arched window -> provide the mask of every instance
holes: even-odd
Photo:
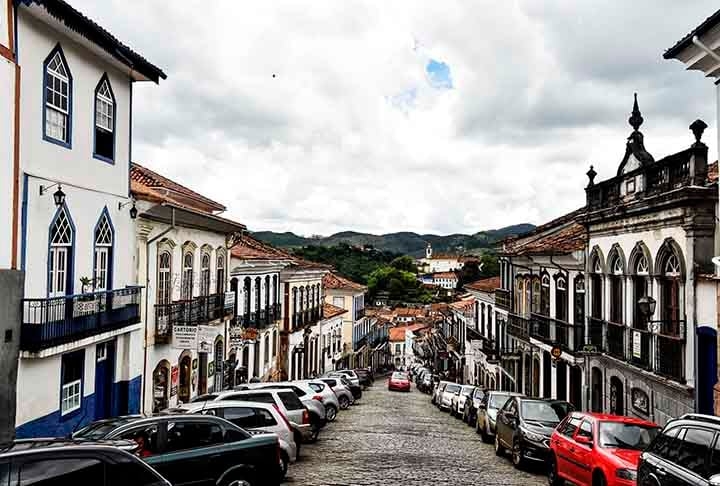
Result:
[[[164,305],[169,304],[172,298],[171,294],[172,256],[169,251],[165,250],[160,253],[158,257],[157,272],[157,304]]]
[[[43,113],[44,139],[70,148],[71,142],[72,110],[72,76],[63,52],[59,43],[46,59],[44,63],[44,109]]]
[[[610,291],[610,321],[619,324],[624,324],[623,313],[623,306],[624,302],[623,295],[624,269],[623,261],[617,249],[614,247],[610,254],[608,267],[610,273],[609,277]]]
[[[264,359],[267,363],[270,359],[270,333],[269,333],[265,335],[264,344]]]
[[[557,320],[564,321],[568,321],[568,307],[567,284],[566,276],[560,275],[556,279],[555,284],[556,288],[555,295],[556,302],[555,317]]]
[[[224,294],[226,285],[225,278],[225,253],[218,253],[216,260],[216,294]]]
[[[630,257],[630,268],[632,288],[633,312],[633,328],[646,330],[648,318],[641,311],[638,303],[641,298],[648,295],[650,267],[648,255],[646,255],[647,247],[640,241],[633,250]]]
[[[255,281],[254,310],[256,314],[256,318],[259,318],[259,313],[261,306],[261,278],[256,276]]]
[[[531,277],[524,277],[524,292],[525,292],[523,305],[524,309],[524,315],[529,316],[532,306],[532,292]]]
[[[201,264],[200,287],[200,295],[205,296],[209,295],[210,289],[210,255],[204,251],[201,256]]]
[[[550,316],[550,277],[547,273],[543,273],[541,280],[540,305],[540,313],[545,316]]]
[[[95,120],[94,143],[94,155],[95,157],[108,162],[114,162],[115,142],[115,98],[106,73],[100,80],[95,90]]]
[[[266,312],[269,312],[270,308],[270,301],[271,291],[270,280],[270,276],[266,276],[265,279],[265,306]]]
[[[114,231],[106,207],[102,213],[94,231],[94,258],[93,262],[94,288],[97,290],[107,290],[112,288],[113,253]]]
[[[658,255],[658,262],[661,274],[659,279],[660,289],[660,317],[662,321],[662,326],[661,333],[674,336],[679,336],[681,329],[680,321],[683,319],[682,304],[682,295],[681,286],[683,278],[683,269],[680,251],[673,242],[667,241],[661,248]]]
[[[538,314],[541,312],[541,281],[538,276],[534,276],[532,280],[532,305],[531,312]]]
[[[49,241],[50,244],[48,258],[48,296],[51,297],[63,296],[72,293],[72,274],[74,239],[75,230],[67,208],[63,203],[58,209],[50,226]]]
[[[277,275],[273,275],[272,280],[272,285],[273,291],[272,300],[273,304],[279,303],[278,302],[278,279]]]
[[[596,246],[591,253],[591,274],[589,275],[590,279],[591,295],[590,301],[591,305],[591,317],[597,319],[602,319],[603,315],[602,303],[603,289],[603,277],[602,258],[600,254],[600,251]]]
[[[187,250],[183,257],[182,289],[182,300],[188,300],[192,299],[193,291],[193,272],[194,270],[193,253]]]
[[[576,275],[574,283],[574,310],[573,323],[577,326],[583,326],[585,317],[585,278],[581,275]],[[578,333],[578,334],[582,334],[582,328]]]

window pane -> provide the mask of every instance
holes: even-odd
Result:
[[[683,439],[679,444],[677,464],[693,472],[706,479],[708,478],[705,466],[705,462],[708,457],[710,445],[714,436],[714,431],[708,430],[688,428]]]
[[[27,462],[22,465],[19,476],[19,486],[69,485],[103,485],[105,481],[105,475],[104,464],[95,459],[86,459],[49,459],[38,461]]]
[[[167,443],[166,452],[170,452],[174,451],[207,446],[223,442],[222,430],[218,425],[209,423],[189,422],[168,423]]]

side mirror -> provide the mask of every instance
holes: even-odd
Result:
[[[718,474],[711,476],[709,479],[709,485],[712,486],[720,486],[720,474]]]
[[[575,441],[579,444],[592,448],[593,444],[593,442],[591,438],[584,436],[576,436]],[[720,479],[720,475],[718,478]],[[720,486],[720,482],[719,485],[717,486]]]

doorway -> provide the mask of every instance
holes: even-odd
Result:
[[[202,395],[207,393],[208,367],[208,353],[198,353],[198,395]]]
[[[190,403],[191,387],[191,378],[192,366],[190,354],[186,354],[181,357],[179,365],[179,382],[178,399],[183,403]]]
[[[556,399],[566,401],[567,399],[567,366],[566,362],[559,358],[556,365]]]
[[[541,363],[539,357],[533,357],[532,363],[532,397],[540,397],[540,371]]]
[[[113,388],[115,365],[115,340],[96,344],[95,391],[95,419],[100,419],[109,417],[114,415],[112,410],[113,400]]]
[[[576,410],[582,410],[582,372],[580,367],[573,364],[570,368],[570,387],[569,402],[574,406]]]
[[[610,413],[614,415],[624,415],[625,408],[624,405],[624,389],[622,381],[618,377],[613,376],[610,380]]]
[[[223,389],[224,372],[224,344],[222,338],[218,338],[216,341],[215,346],[214,360],[213,391],[218,392]]]
[[[156,413],[169,407],[169,379],[170,377],[169,364],[166,360],[157,365],[153,373],[153,412]]]
[[[542,394],[543,398],[551,398],[551,377],[552,379],[551,371],[552,367],[551,362],[552,359],[550,353],[546,351],[543,351],[543,364],[542,362],[543,370],[542,374],[543,384],[543,389]]]
[[[593,412],[602,413],[604,408],[603,404],[604,402],[603,395],[603,379],[602,372],[598,367],[593,367],[591,373],[591,407]]]

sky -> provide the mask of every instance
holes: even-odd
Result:
[[[699,117],[710,126],[704,137],[713,161],[717,157],[714,84],[697,72],[686,72],[681,62],[662,60],[662,53],[717,9],[715,1],[639,0],[538,0],[441,2],[328,0],[324,1],[144,0],[129,7],[127,0],[71,0],[72,4],[165,71],[169,78],[158,85],[139,82],[134,91],[133,159],[228,206],[225,215],[246,224],[251,229],[327,235],[344,230],[369,232],[470,233],[525,222],[540,224],[584,205],[587,168],[594,164],[598,182],[616,174],[631,128],[627,123],[635,91],[644,120],[645,147],[657,159],[689,147],[694,140],[688,126]]]

